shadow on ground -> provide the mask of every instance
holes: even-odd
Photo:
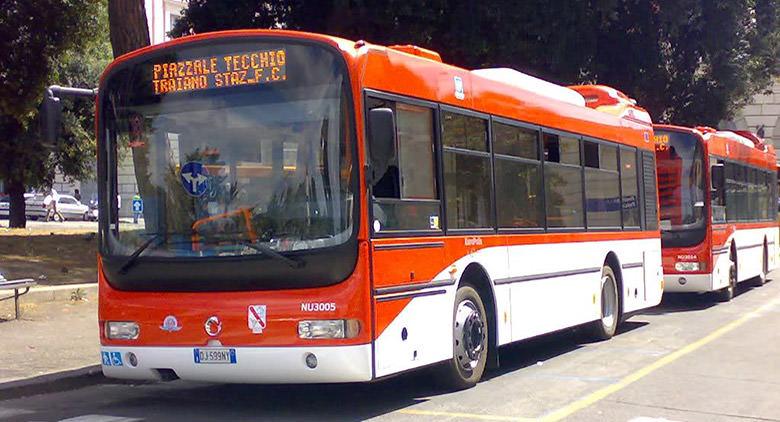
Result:
[[[721,304],[715,292],[705,293],[670,293],[666,292],[663,296],[662,302],[656,307],[642,311],[641,314],[648,315],[658,315],[678,313],[702,311]],[[744,294],[750,294],[755,288],[751,279],[738,284],[735,296],[733,300],[737,299]]]

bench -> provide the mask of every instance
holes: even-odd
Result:
[[[14,298],[15,319],[18,319],[19,315],[19,297],[29,292],[30,288],[38,283],[35,280],[31,279],[5,280],[0,274],[0,290],[14,290],[14,295],[0,298],[0,301],[11,299]],[[20,289],[24,289],[24,291],[20,293]]]

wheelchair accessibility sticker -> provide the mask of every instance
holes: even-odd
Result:
[[[108,352],[105,351],[101,352],[102,356],[102,364],[105,366],[123,366],[123,362],[121,352]]]

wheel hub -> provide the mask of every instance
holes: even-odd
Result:
[[[455,352],[457,360],[461,367],[467,370],[471,370],[475,368],[485,348],[485,324],[475,304],[469,300],[459,303],[455,317]]]
[[[616,300],[614,281],[609,276],[604,276],[602,279],[602,290],[601,294],[602,298],[601,304],[602,324],[606,327],[612,327],[614,322],[617,298]]]

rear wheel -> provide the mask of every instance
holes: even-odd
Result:
[[[768,271],[768,250],[766,242],[763,247],[762,262],[762,266],[761,273],[756,278],[754,284],[759,287],[764,285],[766,283]]]
[[[618,291],[616,277],[610,266],[604,266],[602,270],[601,285],[601,310],[600,319],[592,323],[592,328],[593,336],[599,340],[607,340],[615,335],[620,318],[620,297]]]
[[[483,302],[476,290],[468,285],[463,285],[457,289],[453,319],[453,358],[444,365],[442,377],[446,386],[453,389],[464,389],[473,387],[480,379],[484,372],[487,360],[488,346],[488,329],[487,316]]]

